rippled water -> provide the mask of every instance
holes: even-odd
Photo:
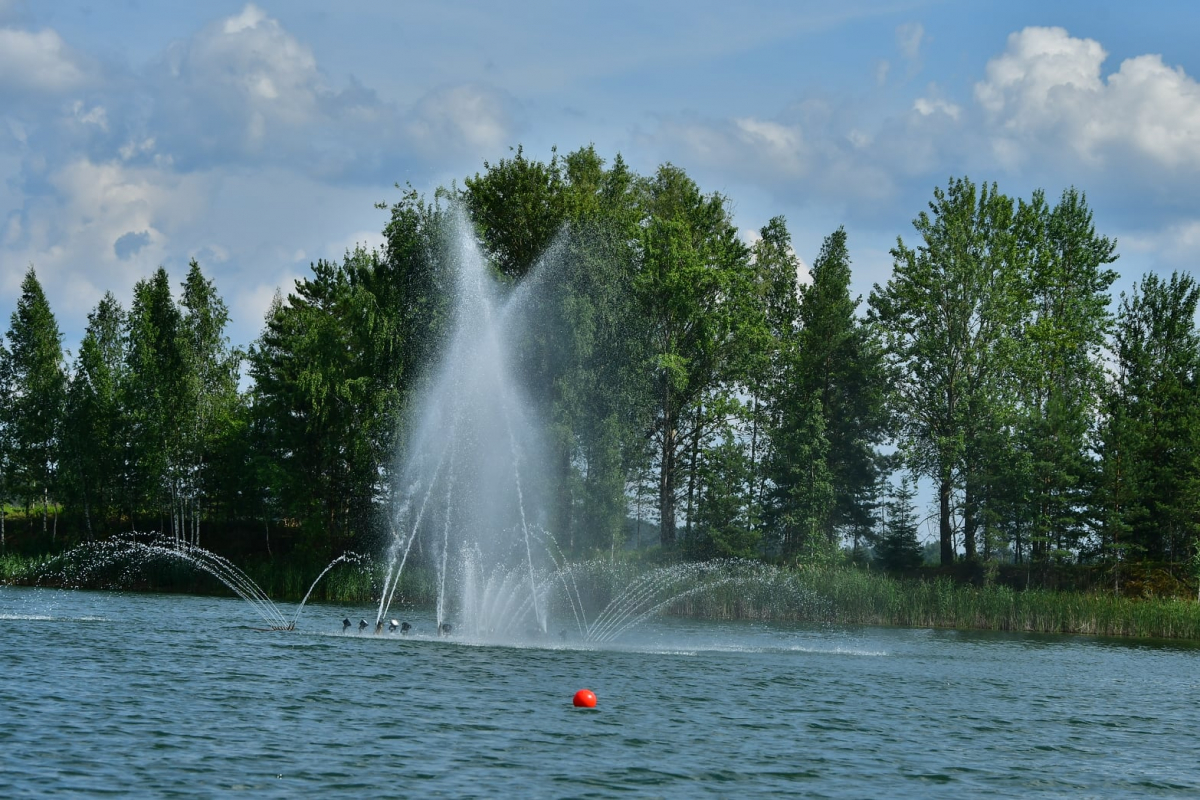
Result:
[[[1198,682],[1200,650],[1184,645],[1153,645],[1082,638],[987,635],[955,632],[659,622],[611,649],[495,647],[435,638],[340,634],[342,616],[370,616],[371,609],[312,606],[294,633],[259,633],[251,610],[238,600],[0,588],[0,797],[52,794],[323,796],[393,796],[782,795],[875,797],[983,794],[1190,795],[1200,792]],[[574,709],[569,699],[582,686],[600,697],[597,710]],[[417,631],[434,632],[430,615],[407,614]]]

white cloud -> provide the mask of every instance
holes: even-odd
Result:
[[[267,20],[266,13],[252,4],[248,4],[239,15],[225,19],[222,27],[225,34],[235,34],[245,30],[254,28]]]
[[[34,32],[10,28],[0,28],[0,90],[8,88],[24,91],[57,93],[77,88],[86,83],[86,73],[75,56],[56,31],[49,29]]]
[[[465,84],[446,87],[430,92],[417,103],[408,129],[414,139],[424,150],[441,150],[448,146],[477,155],[487,154],[507,144],[512,128],[511,100],[492,88],[477,84]]]
[[[1138,231],[1122,234],[1119,239],[1123,251],[1152,255],[1168,266],[1192,270],[1195,266],[1197,252],[1200,252],[1200,219],[1184,219],[1166,225],[1158,230],[1146,231]]]
[[[925,37],[924,26],[916,22],[910,22],[899,25],[895,32],[897,48],[905,59],[911,62],[917,61],[920,56],[920,50]]]
[[[76,120],[85,125],[94,125],[102,130],[107,132],[108,128],[108,122],[107,111],[103,106],[97,105],[88,109],[82,101],[77,100],[72,106],[72,113]]]
[[[325,85],[312,52],[256,6],[248,5],[240,14],[211,25],[185,43],[175,45],[168,53],[166,64],[169,77],[162,98],[173,112],[182,104],[195,114],[211,114],[210,133],[226,125],[233,145],[257,150],[269,134],[314,122],[321,116],[320,103],[323,95],[333,94]],[[197,115],[178,120],[180,124],[192,125]]]
[[[741,118],[734,121],[740,139],[747,145],[760,151],[761,157],[769,159],[782,170],[790,174],[798,174],[805,169],[805,149],[802,133],[798,126],[793,126],[751,118]]]
[[[949,117],[957,122],[963,110],[957,105],[942,99],[921,97],[913,103],[913,110],[922,116],[927,117],[939,113]]]
[[[177,176],[149,167],[131,167],[116,161],[98,162],[81,156],[51,171],[46,179],[50,193],[26,197],[21,210],[10,216],[3,254],[6,263],[34,264],[60,320],[69,319],[72,325],[83,318],[106,289],[121,293],[166,260],[173,233],[200,213],[207,196],[203,180],[194,176]],[[17,270],[8,270],[1,294],[16,292]]]
[[[985,79],[975,85],[975,96],[991,123],[1003,132],[994,142],[998,155],[1006,161],[1022,157],[1023,146],[1071,151],[1090,164],[1101,166],[1111,157],[1119,160],[1131,154],[1168,169],[1200,170],[1200,85],[1181,69],[1165,66],[1160,55],[1142,55],[1122,61],[1118,71],[1102,78],[1101,67],[1108,55],[1097,41],[1072,37],[1063,28],[1028,28],[1010,35],[1006,52],[988,62]]]

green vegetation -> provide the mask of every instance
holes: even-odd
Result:
[[[785,220],[774,217],[748,245],[733,227],[730,198],[706,191],[674,164],[643,176],[587,147],[543,162],[517,151],[429,200],[407,190],[387,211],[383,247],[313,264],[311,273],[275,299],[258,339],[243,350],[228,341],[226,303],[194,260],[176,288],[164,267],[136,285],[128,310],[108,293],[89,316],[85,336],[70,362],[35,269],[29,269],[0,348],[0,551],[7,580],[19,580],[40,555],[131,530],[154,530],[232,557],[280,599],[301,594],[310,568],[348,550],[378,552],[398,497],[392,474],[406,443],[411,406],[448,334],[454,233],[463,208],[501,286],[526,291],[516,364],[535,415],[545,421],[552,458],[547,525],[572,559],[623,551],[635,530],[653,530],[663,558],[681,560],[734,556],[822,570],[847,550],[873,573],[828,572],[837,615],[849,621],[961,625],[1037,630],[1141,631],[1147,614],[1159,631],[1188,630],[1182,601],[1121,600],[1144,562],[1187,573],[1191,597],[1200,569],[1200,336],[1195,323],[1200,292],[1190,275],[1146,276],[1112,308],[1116,242],[1098,233],[1084,193],[1069,187],[1051,204],[1042,191],[1012,199],[995,185],[954,178],[914,220],[914,240],[897,239],[892,276],[863,302],[851,294],[851,238],[841,227],[828,236],[804,281]],[[1037,572],[1070,563],[1109,576],[1085,596],[897,582],[878,573],[912,571],[921,552],[912,477],[935,485],[939,561],[994,571],[1012,563]],[[326,596],[362,600],[378,578],[344,570],[331,578]],[[196,580],[167,575],[147,582],[171,587]]]
[[[775,580],[764,583],[761,591],[749,593],[739,586],[722,587],[687,599],[672,606],[672,613],[716,619],[750,619],[815,622],[824,624],[889,626],[1133,637],[1200,639],[1200,604],[1177,597],[1135,599],[1104,593],[1034,589],[1020,590],[1004,585],[979,586],[957,583],[945,577],[928,580],[901,579],[852,567],[839,567],[780,572]]]

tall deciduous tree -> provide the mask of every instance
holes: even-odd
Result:
[[[881,328],[890,362],[899,375],[895,403],[905,455],[914,471],[932,478],[937,485],[941,560],[946,564],[955,558],[952,511],[956,483],[963,489],[963,540],[966,557],[974,559],[980,467],[984,455],[981,434],[996,428],[997,405],[1005,401],[1001,380],[1008,372],[1006,347],[1019,315],[1019,269],[1012,201],[992,186],[979,187],[964,178],[952,180],[946,190],[936,189],[929,209],[913,222],[922,243],[912,250],[900,238],[892,252],[895,264],[892,278],[882,287],[876,285],[870,297],[871,314]]]
[[[40,500],[42,508],[42,532],[47,533],[50,495],[57,490],[62,413],[66,386],[60,331],[35,272],[31,266],[22,282],[21,291],[7,335],[9,342],[9,380],[12,393],[6,408],[11,445],[12,475],[17,493],[24,498],[27,507]]]
[[[182,440],[180,469],[181,483],[178,514],[183,528],[194,544],[199,544],[204,498],[211,496],[218,481],[213,473],[224,432],[234,423],[239,398],[237,386],[242,353],[231,346],[225,332],[229,319],[228,311],[213,282],[204,276],[198,263],[192,259],[184,282],[181,303],[183,313],[180,323],[182,366],[182,416],[179,433]]]
[[[167,271],[160,267],[151,278],[140,281],[134,287],[133,301],[127,318],[128,360],[123,390],[128,416],[128,449],[126,461],[130,468],[128,502],[132,513],[143,513],[155,518],[163,530],[170,528],[176,537],[182,537],[183,531],[176,513],[182,487],[186,441],[183,435],[187,397],[187,359],[181,334],[182,316],[173,298]]]
[[[1064,191],[1058,204],[1050,210],[1040,190],[1018,212],[1021,246],[1027,260],[1028,315],[1022,331],[1013,387],[1020,399],[1019,440],[1028,457],[1028,502],[1033,513],[1031,530],[1034,556],[1044,556],[1050,547],[1075,547],[1084,535],[1093,464],[1089,451],[1103,383],[1102,353],[1111,321],[1109,288],[1117,274],[1106,266],[1116,260],[1114,242],[1096,234],[1091,212],[1082,193],[1072,188]]]
[[[686,452],[698,446],[713,426],[724,422],[724,402],[741,375],[733,374],[743,342],[744,305],[751,295],[752,281],[747,248],[739,241],[723,196],[702,194],[696,184],[679,168],[665,164],[646,185],[645,220],[638,230],[639,266],[633,283],[649,328],[655,396],[652,436],[657,455],[660,538],[665,546],[676,542],[677,495]]]
[[[466,190],[460,195],[481,231],[486,250],[497,268],[503,274],[516,279],[524,276],[546,249],[557,234],[566,216],[563,163],[556,152],[548,163],[526,158],[519,146],[511,158],[501,160],[495,165],[484,162],[484,174],[465,179]]]

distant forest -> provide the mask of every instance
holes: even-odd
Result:
[[[864,301],[851,295],[851,245],[843,228],[829,233],[803,282],[784,218],[773,218],[750,245],[737,234],[727,197],[703,191],[681,168],[668,164],[644,176],[587,148],[538,162],[520,150],[428,199],[408,189],[391,208],[382,247],[320,262],[270,307],[260,337],[244,350],[227,339],[228,310],[216,286],[193,260],[179,289],[163,268],[136,284],[129,309],[107,293],[89,315],[85,336],[71,361],[33,266],[25,276],[0,356],[0,546],[41,553],[131,530],[156,530],[224,552],[325,557],[376,546],[385,539],[412,405],[447,337],[453,278],[445,246],[457,207],[465,210],[502,287],[537,282],[515,367],[548,431],[553,463],[549,528],[568,552],[582,556],[628,546],[632,519],[645,520],[664,549],[683,557],[756,556],[793,564],[829,560],[847,551],[899,568],[921,561],[916,480],[933,487],[941,560],[1042,562],[1189,561],[1200,543],[1200,343],[1196,325],[1198,286],[1190,275],[1145,276],[1114,305],[1116,242],[1096,232],[1086,196],[1072,187],[1057,197],[1010,198],[993,185],[952,178],[895,242],[893,274]]]

